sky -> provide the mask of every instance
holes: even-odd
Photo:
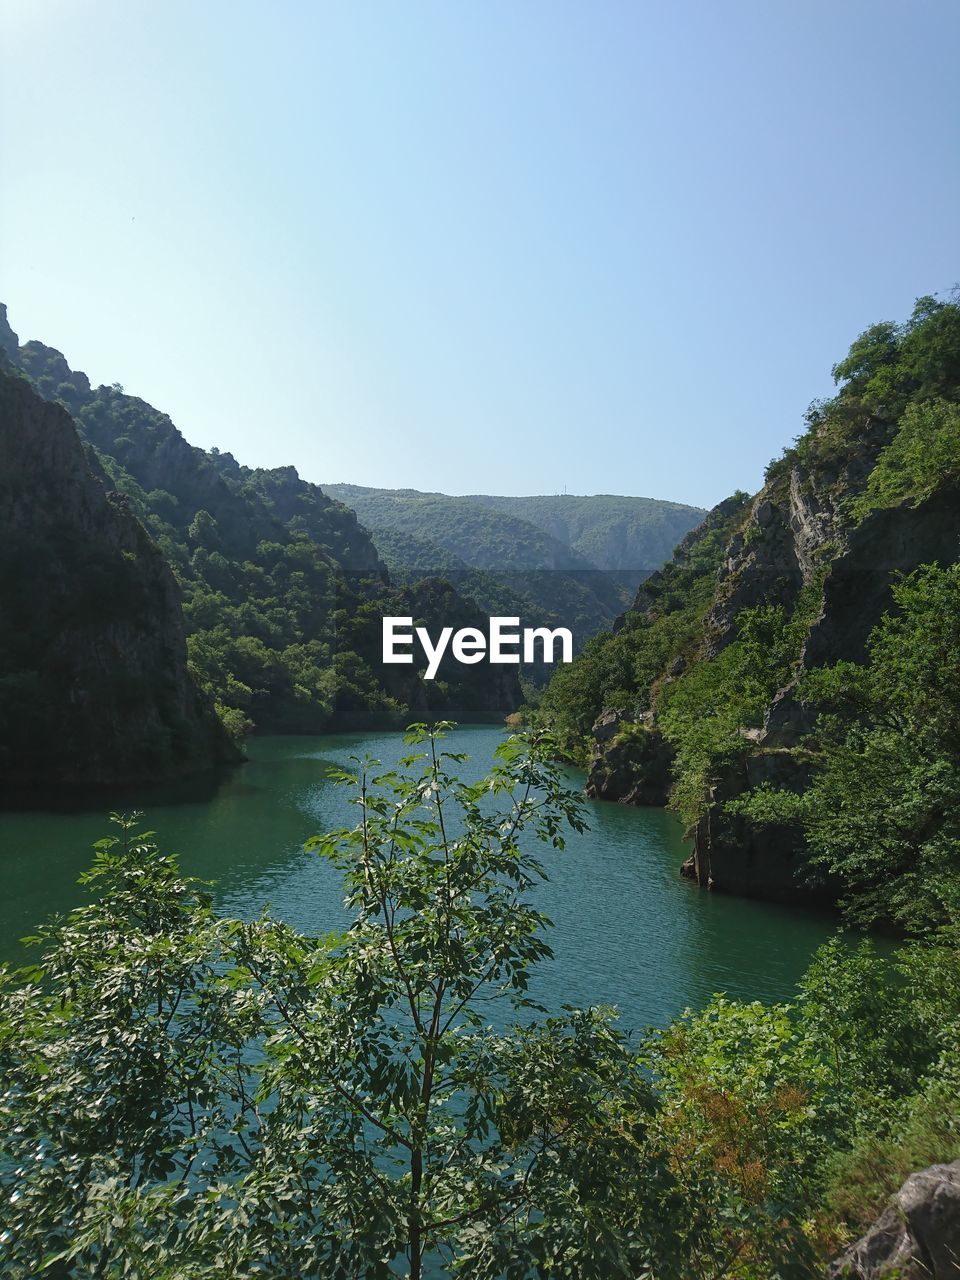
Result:
[[[296,465],[305,479],[464,493],[630,493],[709,506],[738,488],[759,488],[765,464],[798,434],[807,403],[831,392],[830,368],[869,323],[907,318],[916,296],[949,290],[960,278],[960,7],[955,0],[580,0],[341,0],[187,0],[0,0],[0,296],[21,339],[41,338],[97,382],[118,383],[169,413],[191,443],[228,450],[250,466]]]

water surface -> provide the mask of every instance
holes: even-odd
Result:
[[[537,904],[555,921],[549,937],[556,957],[538,973],[534,994],[552,1009],[564,1004],[615,1003],[627,1029],[662,1023],[722,990],[735,998],[773,1000],[788,997],[812,952],[836,927],[830,915],[705,893],[677,876],[685,852],[678,821],[666,811],[592,802],[587,805],[590,831],[569,837],[565,853],[543,852],[552,879],[536,891]],[[268,903],[273,913],[306,931],[325,932],[346,921],[337,871],[301,847],[311,835],[356,821],[347,792],[326,778],[330,767],[347,767],[350,755],[370,753],[391,766],[409,750],[398,733],[255,738],[249,745],[250,762],[219,778],[98,800],[94,810],[0,812],[0,852],[4,889],[0,905],[0,960],[22,961],[28,954],[17,941],[51,913],[65,911],[87,899],[76,878],[91,861],[90,845],[109,831],[107,810],[141,808],[164,848],[180,853],[185,872],[214,880],[217,907],[226,914],[252,918]],[[448,749],[471,753],[470,775],[486,770],[502,731],[484,726],[458,728],[446,742]],[[571,786],[582,786],[582,775],[570,769]]]

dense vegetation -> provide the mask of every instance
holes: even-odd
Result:
[[[413,572],[434,574],[471,568],[479,573],[455,578],[457,586],[485,609],[499,598],[515,602],[509,613],[518,612],[530,626],[549,621],[571,628],[577,648],[620,613],[645,575],[662,563],[677,542],[703,515],[697,509],[651,499],[612,496],[496,497],[488,495],[461,497],[407,490],[383,490],[336,483],[324,488],[356,511],[392,571],[405,579]]]
[[[539,1276],[730,1280],[811,1278],[871,1221],[910,1170],[960,1156],[960,574],[957,556],[960,304],[923,298],[907,324],[873,326],[836,367],[837,397],[811,407],[806,433],[770,467],[764,492],[723,502],[642,587],[633,611],[554,678],[538,713],[559,736],[509,740],[487,779],[464,785],[438,731],[416,728],[398,774],[357,762],[357,825],[312,842],[344,877],[352,924],[339,935],[306,936],[266,916],[252,923],[217,918],[206,890],[130,821],[100,847],[88,878],[94,902],[40,930],[37,966],[0,979],[0,1177],[3,1265],[11,1277],[224,1280],[268,1274],[352,1278],[456,1273],[485,1280]],[[189,448],[164,417],[113,387],[91,391],[55,352],[28,346],[22,361],[44,393],[70,407],[90,442],[91,458],[151,532],[178,575],[191,617],[193,664],[235,720],[282,710],[282,726],[397,720],[415,697],[402,676],[394,686],[373,675],[382,611],[468,621],[473,605],[411,564],[407,582],[388,587],[378,555],[353,516],[290,469],[259,473]],[[541,1011],[526,998],[531,971],[550,954],[535,896],[551,855],[583,818],[551,761],[559,752],[583,756],[596,715],[619,712],[606,752],[662,741],[672,760],[672,802],[694,828],[734,821],[798,835],[808,876],[830,880],[852,922],[894,925],[903,939],[892,956],[840,936],[820,951],[790,1003],[767,1006],[716,999],[664,1028],[625,1038],[611,1009]],[[423,714],[487,704],[490,673],[468,669],[474,685],[437,680]],[[752,762],[804,780],[723,789]],[[397,554],[429,555],[414,531],[400,533]],[[906,565],[912,546],[948,549]]]
[[[522,517],[511,515],[503,516],[467,498],[408,490],[388,490],[368,489],[361,486],[332,484],[325,486],[327,492],[350,505],[367,527],[388,529],[417,537],[455,555],[472,567],[503,571],[537,568],[564,569],[588,569],[596,567],[558,540],[543,532]]]
[[[454,714],[468,720],[497,720],[519,704],[519,686],[506,668],[445,666],[440,679],[427,686],[404,668],[385,669],[380,662],[380,618],[387,613],[415,616],[418,624],[477,625],[483,622],[477,607],[440,583],[393,590],[374,546],[353,512],[287,468],[266,471],[243,468],[229,454],[207,453],[188,444],[167,416],[116,385],[91,388],[84,374],[72,371],[60,353],[34,341],[21,346],[8,337],[11,357],[46,398],[59,402],[70,412],[88,446],[91,465],[106,486],[119,491],[171,566],[182,593],[192,670],[202,688],[214,697],[223,722],[237,738],[254,727],[264,731],[316,732],[332,728],[403,725],[413,716]]]
[[[915,931],[947,918],[957,906],[960,877],[960,564],[945,569],[922,567],[893,588],[897,610],[872,632],[866,664],[841,663],[805,672],[800,679],[803,697],[820,711],[816,729],[817,768],[809,786],[801,795],[762,786],[730,805],[760,822],[794,820],[804,825],[814,870],[822,868],[840,887],[847,913],[861,924],[892,920]]]
[[[617,632],[603,632],[592,638],[574,664],[557,670],[541,704],[539,720],[549,724],[566,752],[580,758],[590,728],[602,708],[623,707],[636,719],[651,709],[656,681],[670,659],[676,659],[700,641],[703,615],[712,598],[718,565],[731,533],[741,518],[749,495],[740,492],[719,507],[680,543],[671,560],[645,582],[638,596],[638,605],[626,614]]]
[[[312,842],[343,873],[353,922],[343,934],[310,938],[266,917],[247,923],[216,918],[207,891],[126,820],[120,838],[102,841],[88,877],[94,902],[40,931],[38,966],[4,978],[0,1008],[0,1185],[4,1199],[5,1275],[221,1280],[264,1275],[364,1278],[457,1274],[489,1280],[552,1275],[577,1280],[810,1278],[876,1215],[887,1196],[916,1165],[960,1155],[960,937],[953,922],[887,960],[837,939],[818,954],[792,1003],[768,1007],[717,999],[664,1029],[625,1039],[610,1008],[539,1015],[526,996],[530,970],[550,954],[533,890],[548,871],[529,837],[561,850],[565,828],[583,826],[577,802],[560,787],[549,741],[509,740],[490,775],[473,785],[458,782],[438,732],[416,728],[400,775],[358,761],[358,825]]]
[[[960,660],[960,619],[956,613],[960,511],[960,302],[922,298],[905,325],[881,324],[865,331],[833,371],[839,387],[835,398],[810,406],[805,433],[768,469],[766,486],[752,503],[743,495],[720,506],[646,585],[618,632],[595,637],[573,665],[556,674],[537,715],[559,735],[566,753],[587,760],[591,725],[602,711],[615,708],[623,718],[612,746],[599,752],[644,767],[643,743],[662,737],[673,759],[671,801],[693,830],[704,815],[794,830],[805,847],[805,880],[833,886],[857,921],[918,929],[944,918],[943,894],[958,868],[957,775],[960,732],[956,687]],[[804,782],[760,784],[743,796],[744,763],[766,754],[765,767]]]
[[[553,628],[564,625],[563,618],[543,608],[522,592],[539,577],[548,577],[534,572],[506,575],[470,567],[459,557],[437,545],[411,535],[391,530],[372,529],[371,536],[377,551],[387,568],[392,582],[398,585],[414,585],[428,578],[439,578],[450,583],[462,598],[471,602],[486,616],[519,617],[523,626],[547,626]],[[538,685],[545,684],[553,670],[552,666],[541,664],[523,664],[521,677],[530,676]]]
[[[531,522],[479,502],[434,495],[342,488],[375,530],[372,538],[351,509],[300,477],[293,467],[254,471],[215,449],[208,454],[188,444],[167,416],[117,385],[92,388],[85,375],[71,369],[60,352],[34,341],[21,345],[0,313],[0,346],[43,396],[69,411],[88,446],[90,465],[106,487],[120,493],[159,548],[180,586],[188,629],[191,670],[235,738],[251,730],[305,732],[344,727],[399,726],[413,716],[454,714],[465,719],[495,719],[517,708],[523,696],[515,672],[445,666],[441,683],[430,688],[379,661],[379,618],[387,613],[412,615],[427,626],[480,624],[484,615],[520,616],[524,625],[567,625],[578,645],[621,611],[626,598],[618,575],[601,572],[577,551]],[[651,500],[603,499],[605,527],[636,550],[643,567],[666,552],[674,528],[687,528],[696,512]],[[532,699],[551,672],[541,664],[523,669],[524,686]],[[579,534],[584,534],[583,507],[593,499],[577,499]],[[621,502],[618,523],[610,503]]]
[[[469,501],[521,518],[572,549],[599,569],[642,575],[655,569],[668,559],[675,546],[706,513],[700,509],[677,503],[642,497],[600,494],[587,496],[563,493],[559,495],[504,496],[470,495]]]

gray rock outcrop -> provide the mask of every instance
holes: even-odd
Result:
[[[603,714],[593,727],[594,748],[585,793],[590,797],[643,806],[664,806],[668,800],[674,751],[657,728],[653,727],[651,714],[641,716],[637,722],[630,722],[621,711],[610,711]]]
[[[960,1159],[950,1164],[934,1165],[909,1177],[865,1236],[832,1263],[828,1271],[828,1280],[957,1280],[960,1275],[960,1164]]]
[[[654,574],[640,587],[632,610],[618,620],[618,630],[638,625],[636,614],[655,619],[660,589],[713,529],[724,529],[727,541],[718,555],[715,585],[698,640],[667,661],[648,691],[648,709],[634,716],[637,726],[626,725],[621,712],[605,711],[595,722],[587,794],[637,804],[665,804],[670,792],[673,753],[657,727],[658,708],[670,683],[699,661],[716,657],[738,639],[742,611],[772,605],[803,625],[797,673],[842,661],[864,662],[870,633],[894,606],[893,587],[900,576],[922,564],[950,565],[960,559],[960,493],[949,479],[921,501],[877,508],[854,520],[850,501],[860,494],[879,456],[896,431],[896,423],[873,416],[842,449],[809,447],[806,458],[772,470],[766,486],[746,505],[733,499],[719,506],[678,546],[672,565]],[[817,707],[801,700],[796,677],[773,694],[760,727],[741,730],[741,746],[711,781],[693,836],[695,847],[682,872],[703,886],[738,894],[789,901],[826,899],[830,894],[803,874],[807,853],[798,824],[762,824],[725,810],[726,802],[765,781],[774,788],[803,792],[810,778],[810,752],[816,752]]]

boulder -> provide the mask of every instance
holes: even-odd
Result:
[[[956,1280],[960,1275],[960,1164],[960,1159],[950,1164],[934,1165],[910,1176],[869,1231],[828,1268],[829,1280],[916,1280]]]

